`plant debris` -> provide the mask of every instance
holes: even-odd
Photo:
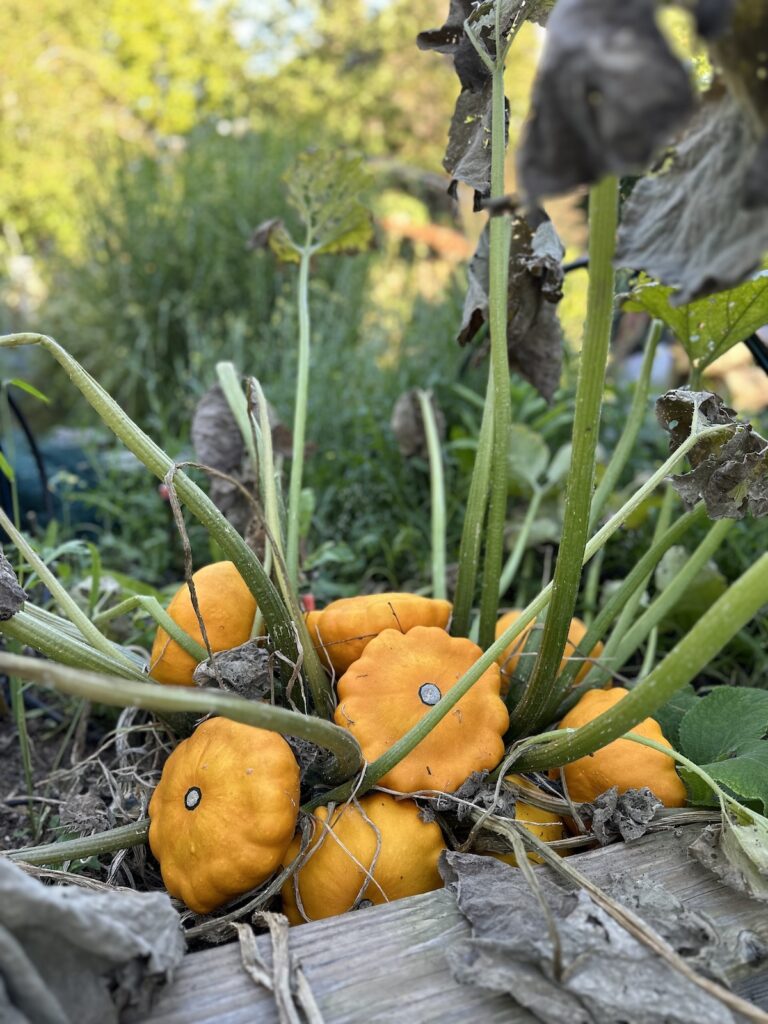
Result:
[[[693,111],[693,92],[687,71],[671,51],[656,23],[656,0],[635,0],[631,4],[607,0],[559,0],[549,18],[546,43],[533,90],[531,112],[518,157],[519,176],[525,192],[531,201],[598,181],[607,174],[625,174],[641,170]]]
[[[165,893],[140,893],[124,889],[96,892],[72,886],[46,886],[4,858],[0,858],[0,1019],[25,1024],[117,1024],[120,1012],[129,1006],[147,1010],[154,987],[163,982],[184,955],[184,944],[179,917]]]
[[[536,880],[553,916],[556,933],[555,940],[542,920],[540,902],[521,873],[492,858],[447,852],[442,859],[441,872],[473,930],[472,938],[456,945],[447,955],[456,980],[507,994],[544,1024],[609,1024],[630,1020],[635,1024],[723,1024],[734,1019],[726,1007],[683,976],[622,927],[584,891],[568,892],[537,871]],[[666,888],[645,879],[631,881],[617,879],[605,889],[614,899],[638,915],[692,967],[721,978],[725,963],[732,963],[736,951],[727,946],[707,917],[687,909]],[[750,953],[753,959],[761,945],[756,939]],[[745,956],[743,943],[737,954]]]
[[[0,621],[6,621],[13,617],[22,607],[29,597],[19,584],[11,564],[0,549]]]
[[[258,640],[252,640],[239,646],[214,654],[215,667],[207,661],[201,662],[194,671],[193,678],[197,686],[217,686],[251,700],[269,700],[273,693],[274,686],[273,660],[266,648],[259,646]]]
[[[657,400],[656,411],[659,424],[670,433],[670,447],[673,452],[693,433],[699,433],[706,427],[723,426],[723,433],[705,437],[688,453],[692,471],[671,478],[672,484],[689,507],[703,499],[710,519],[730,518],[741,519],[748,513],[757,517],[768,516],[768,442],[748,424],[735,420],[733,413],[716,394],[678,389],[667,392]]]
[[[547,401],[551,401],[560,381],[562,361],[562,334],[555,307],[562,297],[564,249],[550,221],[537,213],[538,225],[535,230],[521,214],[513,218],[510,245],[509,268],[507,337],[510,366],[531,383]],[[489,309],[489,231],[487,226],[481,235],[468,271],[468,287],[458,339],[461,344],[469,343],[488,319]]]
[[[755,823],[758,819],[753,816],[751,825],[736,825],[725,814],[721,825],[709,825],[688,848],[692,856],[715,875],[726,886],[760,901],[768,902],[768,829]],[[763,955],[768,957],[768,951],[764,950]]]
[[[702,106],[668,160],[654,173],[638,182],[623,209],[617,244],[616,265],[643,271],[663,283],[679,289],[671,300],[681,306],[712,292],[731,288],[750,277],[759,265],[768,247],[768,191],[760,185],[765,174],[765,148],[749,117],[737,100],[717,85],[705,96]]]
[[[618,787],[613,786],[590,803],[581,805],[579,812],[591,821],[591,831],[602,846],[612,844],[620,839],[626,842],[630,842],[644,835],[653,819],[657,810],[662,804],[647,787],[640,789],[630,789],[619,796]]]

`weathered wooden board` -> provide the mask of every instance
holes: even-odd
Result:
[[[395,1024],[482,1021],[486,1024],[524,1024],[534,1019],[507,998],[456,983],[449,972],[444,951],[470,933],[450,894],[438,892],[299,927],[291,931],[291,949],[299,959],[327,1024]],[[628,846],[619,845],[578,855],[578,867],[600,885],[614,874],[645,875],[659,882],[689,906],[709,915],[721,936],[750,928],[768,944],[768,908],[724,888],[704,869],[687,857],[686,847],[697,831],[687,828],[645,837]],[[241,968],[238,945],[227,945],[187,955],[174,980],[160,993],[150,1016],[126,1018],[135,1024],[220,1024],[278,1024],[278,1016],[271,994],[258,987]],[[735,990],[768,1010],[768,974],[768,969],[735,980]],[[260,949],[268,956],[269,938],[259,938]]]

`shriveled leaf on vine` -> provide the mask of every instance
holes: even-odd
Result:
[[[688,849],[692,856],[729,887],[764,902],[768,902],[768,820],[751,814],[747,824],[741,824],[724,814],[722,826],[710,825]]]
[[[630,789],[620,795],[618,787],[614,786],[598,796],[591,804],[585,804],[580,807],[580,814],[590,820],[592,832],[601,845],[607,845],[618,841],[631,842],[644,835],[662,803],[647,787],[640,789]]]
[[[6,621],[13,617],[22,607],[27,599],[27,594],[19,584],[16,575],[10,563],[0,549],[0,621]]]
[[[710,519],[743,518],[748,512],[757,517],[768,515],[768,442],[748,424],[734,419],[734,415],[716,394],[678,389],[669,392],[656,401],[657,417],[662,427],[670,432],[670,449],[674,452],[691,433],[698,434],[709,426],[722,426],[724,431],[704,437],[688,454],[692,471],[671,478],[672,484],[690,508],[703,499]]]
[[[730,288],[749,278],[758,269],[768,248],[768,188],[764,188],[766,172],[765,154],[761,149],[761,134],[737,100],[717,85],[709,93],[671,155],[658,172],[644,177],[635,187],[623,209],[617,244],[616,265],[643,271],[664,284],[677,288],[670,302],[681,306],[708,294]]]
[[[660,284],[642,274],[623,306],[626,311],[644,311],[667,324],[680,342],[692,363],[701,369],[708,365],[735,345],[751,336],[758,328],[768,323],[768,269],[763,269],[757,276],[734,288],[682,305],[676,303],[677,295],[672,287]]]
[[[300,256],[299,249],[281,218],[271,218],[257,226],[248,242],[248,248],[252,250],[270,248],[276,257],[283,262],[299,262]]]
[[[532,106],[518,158],[519,177],[526,193],[531,199],[565,192],[578,185],[594,183],[607,174],[625,174],[641,170],[693,111],[693,95],[688,73],[670,49],[656,23],[656,0],[635,0],[631,3],[618,3],[614,0],[558,0],[548,22],[547,39],[533,91]]]
[[[492,0],[488,0],[478,5],[471,0],[450,0],[449,13],[442,28],[421,32],[416,39],[419,48],[451,55],[462,88],[456,104],[449,131],[449,140],[443,164],[453,180],[452,189],[458,180],[471,186],[479,197],[485,197],[490,193],[492,87],[490,74],[463,28],[465,21],[470,20],[480,41],[492,58],[495,54],[495,8]],[[552,5],[552,0],[501,0],[501,30],[505,36],[516,29],[525,20],[530,19],[542,23]]]
[[[534,232],[523,216],[517,215],[513,220],[510,244],[507,336],[510,366],[535,387],[547,401],[551,400],[559,384],[562,361],[562,334],[555,307],[562,296],[562,261],[564,249],[550,221],[543,219]],[[469,343],[487,318],[489,306],[489,232],[487,226],[480,239],[468,270],[468,288],[458,340],[462,344]]]
[[[703,499],[710,519],[743,518],[748,512],[757,517],[768,515],[768,443],[748,424],[734,419],[734,415],[716,394],[678,389],[669,392],[656,401],[657,417],[662,427],[670,432],[670,449],[674,452],[691,433],[698,434],[709,426],[722,426],[724,431],[704,437],[688,454],[692,468],[691,472],[671,477],[672,484],[689,507]]]
[[[316,150],[300,154],[291,170],[285,175],[289,201],[298,214],[305,229],[310,234],[313,251],[318,253],[351,252],[365,249],[371,241],[373,231],[371,215],[363,200],[371,185],[371,179],[360,157],[323,150]]]

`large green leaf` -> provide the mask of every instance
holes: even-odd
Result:
[[[768,269],[764,269],[753,278],[734,288],[679,306],[671,304],[675,294],[675,288],[662,285],[643,274],[624,305],[626,311],[644,311],[661,320],[674,332],[691,360],[700,368],[705,367],[736,344],[743,341],[768,322]]]
[[[511,494],[528,496],[539,486],[550,461],[550,451],[542,436],[523,424],[513,424],[510,429],[507,461],[508,481],[508,488]]]
[[[764,813],[768,812],[768,741],[754,741],[738,755],[731,758],[700,766],[717,784],[724,788],[740,801],[759,810]],[[680,767],[680,773],[688,788],[690,802],[695,805],[714,806],[719,805],[719,799],[709,786],[698,776],[685,767]]]
[[[680,725],[679,735],[682,752],[696,763],[703,766],[737,756],[765,737],[768,730],[768,691],[742,687],[721,686],[715,689],[707,696],[697,701],[684,717]]]
[[[652,717],[657,721],[665,738],[676,749],[680,749],[679,731],[681,722],[687,713],[699,700],[694,689],[689,683],[676,692],[673,698],[655,712]]]

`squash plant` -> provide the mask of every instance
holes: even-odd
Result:
[[[370,225],[359,197],[368,186],[356,161],[320,153],[303,158],[289,187],[302,225],[303,241],[275,221],[260,233],[280,258],[298,263],[299,351],[293,454],[286,512],[282,508],[265,402],[258,380],[243,387],[232,367],[220,366],[219,380],[259,480],[258,511],[267,541],[261,560],[214,505],[210,498],[138,427],[59,343],[41,335],[18,334],[0,338],[0,348],[37,344],[52,356],[112,431],[169,489],[179,519],[182,505],[206,527],[241,583],[222,588],[233,641],[263,635],[280,677],[273,703],[246,700],[214,689],[146,682],[145,667],[110,639],[71,598],[7,517],[0,520],[8,535],[51,592],[61,616],[19,600],[0,628],[7,638],[40,650],[49,660],[0,654],[0,668],[63,692],[165,715],[212,713],[252,727],[303,739],[331,753],[303,809],[325,808],[318,822],[341,822],[336,837],[360,841],[357,814],[369,819],[380,839],[363,872],[386,892],[389,843],[377,816],[389,803],[369,794],[376,787],[455,790],[473,771],[490,769],[499,786],[513,762],[515,776],[539,770],[580,777],[579,765],[597,750],[613,764],[604,781],[652,784],[656,773],[664,771],[666,803],[677,805],[683,799],[674,759],[699,803],[710,797],[723,809],[723,847],[729,857],[738,846],[741,870],[764,876],[768,823],[748,796],[741,803],[722,772],[710,773],[668,744],[648,720],[666,714],[672,700],[768,601],[768,553],[740,576],[657,665],[652,654],[629,692],[599,690],[647,640],[725,537],[734,517],[768,514],[768,443],[734,419],[714,395],[684,388],[659,400],[660,423],[670,433],[671,455],[607,518],[602,514],[637,439],[658,335],[651,331],[635,402],[601,484],[595,489],[596,450],[615,299],[615,261],[656,275],[656,284],[639,277],[629,300],[674,328],[692,355],[693,385],[711,356],[749,336],[756,323],[768,321],[762,278],[752,276],[768,247],[768,216],[749,190],[768,107],[754,71],[768,33],[768,14],[752,23],[741,0],[717,27],[700,23],[723,67],[722,80],[691,122],[694,97],[684,70],[656,26],[651,4],[588,5],[585,0],[452,0],[446,26],[420,36],[419,45],[453,54],[462,85],[445,163],[453,178],[474,188],[478,207],[489,211],[488,239],[482,240],[467,301],[470,321],[487,320],[490,335],[489,379],[459,558],[449,636],[437,432],[430,430],[428,402],[421,402],[427,424],[433,480],[433,599],[383,595],[353,602],[360,619],[332,606],[304,619],[299,596],[302,459],[309,385],[310,308],[306,289],[312,260],[324,252],[365,244]],[[579,367],[563,527],[552,581],[497,630],[510,459],[509,345],[550,338],[555,286],[545,294],[562,256],[537,200],[579,184],[589,185],[589,299]],[[657,487],[667,486],[651,546],[577,639],[572,631],[583,571]],[[504,69],[519,28],[525,19],[550,20],[531,116],[519,157],[521,197],[507,195]],[[151,663],[149,677],[171,651],[188,667],[221,647],[205,627],[210,599],[203,581],[209,571],[189,572],[185,588],[166,613],[149,603],[145,606],[159,620],[158,656]],[[705,111],[717,118],[725,95],[742,121],[741,190],[706,180],[717,191],[719,218],[700,217],[703,199],[690,154],[700,137],[716,138]],[[145,842],[149,823],[12,854],[31,863],[55,863]],[[663,555],[710,512],[716,521],[674,579],[642,612],[639,607],[649,579]],[[299,914],[297,897],[333,852],[305,860],[306,845],[267,859],[220,898],[255,884],[281,860],[300,880],[287,892],[291,915]],[[675,129],[683,132],[669,173],[643,178],[619,216],[619,177],[643,169]],[[744,221],[744,194],[752,207],[737,273],[722,261],[713,237]],[[664,201],[678,210],[687,195],[691,222],[680,214],[674,246],[665,245],[663,216],[648,205]],[[524,641],[517,683],[503,703],[499,665]],[[207,813],[204,786],[190,783],[181,815]],[[522,289],[535,287],[534,316],[521,329]],[[615,46],[644,53],[646,62],[615,60]],[[353,906],[363,883],[353,872],[343,905]],[[204,835],[226,861],[225,838],[217,828]],[[403,891],[425,891],[435,881],[432,869]],[[675,515],[670,478],[691,507]],[[520,836],[538,856],[542,843],[523,827]],[[200,910],[212,909],[208,895],[191,901]],[[431,858],[442,842],[426,834]]]

